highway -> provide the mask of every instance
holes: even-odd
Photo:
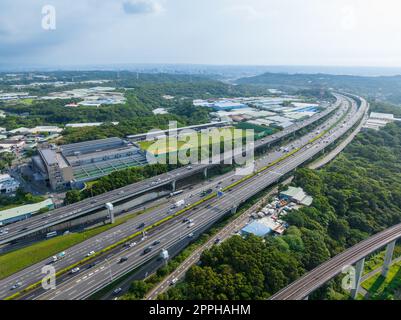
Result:
[[[210,201],[197,207],[185,216],[193,220],[195,225],[189,228],[188,224],[182,223],[182,217],[176,219],[175,223],[170,223],[163,228],[163,233],[158,232],[150,233],[147,238],[135,247],[111,256],[105,261],[99,262],[95,269],[84,270],[58,285],[56,290],[46,292],[34,297],[36,299],[87,299],[91,294],[104,287],[111,282],[111,278],[120,277],[153,258],[159,254],[162,248],[168,248],[197,230],[211,225],[232,209],[245,201],[258,192],[273,184],[281,177],[294,169],[321,151],[327,145],[338,139],[354,125],[357,121],[361,119],[366,109],[365,105],[357,111],[356,104],[352,102],[352,112],[347,116],[345,125],[339,125],[337,130],[328,133],[314,142],[304,147],[296,153],[268,169],[257,174],[235,187],[224,196]],[[149,254],[144,255],[143,250],[156,241],[160,241]],[[127,261],[123,263],[118,263],[122,257],[128,257]]]
[[[206,189],[219,187],[223,188],[242,178],[233,172],[230,172],[215,179],[215,181],[206,181],[201,186],[196,189],[190,190],[174,198],[166,205],[159,207],[155,210],[144,215],[141,215],[129,221],[122,225],[105,232],[68,249],[66,258],[54,264],[57,270],[61,270],[84,258],[87,253],[93,250],[97,252],[129,236],[135,232],[140,224],[144,223],[150,225],[166,217],[166,213],[171,214],[178,210],[171,211],[171,205],[178,200],[184,199],[188,203],[194,203],[201,199],[200,193]],[[0,297],[4,298],[10,294],[10,289],[15,283],[20,282],[23,284],[23,288],[41,279],[40,269],[49,262],[50,258],[49,259],[36,264],[9,277],[0,281]],[[261,168],[283,156],[283,151],[274,150],[256,162],[256,168]],[[314,137],[316,133],[312,132],[291,143],[289,147],[301,147]],[[340,117],[342,113],[338,112],[334,117],[317,129],[322,129],[322,127],[334,122]],[[344,112],[348,109],[343,105],[340,111]]]
[[[251,220],[251,214],[257,210],[260,205],[272,195],[277,193],[279,189],[275,188],[260,200],[234,220],[227,225],[215,235],[213,236],[205,243],[198,248],[178,266],[179,267],[166,277],[149,292],[145,297],[146,300],[155,300],[162,293],[166,292],[174,282],[183,278],[188,270],[199,261],[202,254],[205,250],[209,249],[215,245],[222,243],[245,226]],[[292,179],[288,179],[284,184],[289,184]]]
[[[155,300],[161,294],[167,291],[173,283],[173,281],[177,281],[184,277],[189,268],[198,262],[202,254],[206,249],[210,249],[215,243],[216,239],[220,239],[220,243],[229,238],[245,225],[250,219],[250,214],[254,212],[263,200],[259,201],[244,213],[224,228],[204,244],[193,252],[186,260],[181,263],[179,267],[166,277],[149,292],[147,294],[145,298],[147,300]],[[353,132],[333,150],[317,161],[307,166],[312,169],[318,169],[331,161],[350,143],[359,132],[361,128],[365,123],[368,117],[367,113],[364,118]],[[287,179],[287,181],[281,183],[282,185],[289,184],[292,179]],[[269,195],[273,194],[276,190],[275,188]],[[381,268],[374,271],[376,272],[380,272]],[[363,278],[367,278],[365,275]]]
[[[138,226],[142,223],[149,225],[160,220],[166,216],[166,214],[173,213],[168,206],[162,206],[154,211],[145,215],[141,215],[131,220],[124,224],[85,241],[67,250],[67,257],[54,265],[59,271],[84,258],[87,253],[93,250],[97,252],[120,240],[125,238],[139,230]],[[23,284],[22,288],[27,286],[40,280],[42,276],[40,272],[41,268],[49,262],[50,258],[49,259],[36,264],[9,277],[0,281],[0,297],[3,298],[11,294],[10,287],[19,281]],[[173,199],[173,202],[185,198],[188,203],[193,203],[199,200],[201,191],[211,187],[215,188],[215,186],[225,187],[242,178],[241,176],[237,176],[232,171],[212,182],[208,181],[202,186],[195,190],[191,190]],[[283,152],[275,150],[259,159],[255,167],[262,167],[278,159],[283,156]],[[313,132],[290,144],[294,147],[299,147],[304,145],[316,134]],[[342,115],[339,111],[334,118],[333,116],[326,124],[322,124],[322,127],[334,122]],[[341,110],[345,112],[346,108],[344,105]]]
[[[182,167],[146,180],[129,185],[82,201],[53,210],[50,214],[44,215],[33,216],[25,220],[11,224],[4,228],[0,229],[0,245],[10,242],[34,233],[40,231],[47,229],[53,226],[99,209],[104,209],[106,203],[116,203],[170,184],[174,181],[182,179],[193,175],[215,165],[216,164],[193,164],[191,171],[186,167]],[[261,140],[255,141],[254,148],[256,149],[270,145],[306,127],[323,118],[338,108],[342,101],[338,95],[334,94],[337,101],[323,111],[280,132]],[[223,156],[232,158],[233,154]]]

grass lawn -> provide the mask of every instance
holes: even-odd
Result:
[[[146,211],[142,211],[137,213],[133,213],[117,219],[115,224],[111,225],[110,224],[94,228],[78,233],[74,233],[39,242],[32,245],[0,256],[0,279],[2,279],[41,261],[69,248],[94,236],[126,222],[138,215]]]
[[[90,181],[85,183],[86,187],[86,188],[90,189],[92,186],[98,182],[98,180],[92,180],[94,181]]]
[[[177,140],[172,138],[168,139],[160,139],[156,141],[142,141],[138,142],[138,144],[142,150],[145,150],[152,153],[156,155],[164,154],[170,152],[175,152],[185,145],[197,147],[204,147],[210,145],[214,142],[213,138],[217,140],[220,136],[220,142],[231,141],[233,140],[234,130],[238,130],[237,135],[240,129],[232,127],[228,128],[222,129],[212,131],[216,134],[198,132],[193,135],[182,136],[182,139],[188,139],[185,141],[175,141]],[[242,137],[246,137],[247,133],[245,130],[241,130],[242,132]],[[174,146],[176,142],[177,146]]]
[[[369,258],[365,263],[363,275],[367,274],[370,272],[379,268],[383,265],[384,259],[385,251],[382,251],[370,257]]]
[[[33,103],[33,99],[29,98],[25,99],[22,99],[19,101],[27,105],[31,105]]]
[[[401,298],[401,261],[391,266],[390,270],[386,278],[382,277],[380,273],[368,279],[362,283],[362,287],[368,291],[370,296],[370,300],[391,300],[395,299],[400,300]]]

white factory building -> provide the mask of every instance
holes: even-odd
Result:
[[[10,174],[0,174],[0,194],[10,194],[15,193],[20,186],[20,183],[9,175]]]
[[[369,129],[378,130],[381,128],[386,126],[386,125],[395,121],[401,121],[401,119],[399,119],[395,118],[393,114],[384,113],[372,112],[369,118],[364,126],[364,128]]]

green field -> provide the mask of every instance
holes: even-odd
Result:
[[[238,129],[245,130],[254,130],[255,134],[255,138],[258,139],[268,135],[271,135],[278,131],[279,130],[271,127],[266,127],[260,126],[253,124],[245,122],[243,122],[236,125],[237,130]]]
[[[386,278],[382,277],[380,273],[368,279],[362,283],[362,287],[368,291],[369,295],[369,299],[374,300],[401,300],[401,262],[399,262],[393,265],[392,265]]]
[[[2,279],[28,267],[29,266],[48,258],[62,251],[66,250],[68,255],[68,248],[73,246],[110,229],[126,222],[127,221],[144,212],[138,212],[116,219],[116,223],[112,225],[109,224],[91,229],[78,233],[72,233],[68,235],[56,237],[56,238],[45,240],[35,244],[0,256],[0,279]]]
[[[212,145],[213,139],[217,140],[220,136],[220,142],[233,141],[234,130],[241,130],[233,127],[229,127],[231,128],[219,129],[219,133],[212,134],[199,132],[194,135],[183,136],[180,141],[176,141],[177,140],[172,138],[166,139],[160,139],[156,141],[144,141],[138,142],[138,144],[142,150],[145,150],[154,154],[159,155],[166,154],[170,152],[176,152],[185,145],[187,145],[188,149],[196,147],[200,147],[200,148]],[[246,137],[247,133],[244,129],[242,132],[242,137]],[[186,141],[181,141],[186,138]]]
[[[27,99],[22,99],[19,101],[26,105],[31,105],[33,103],[33,99],[29,98]]]

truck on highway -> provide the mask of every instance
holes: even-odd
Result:
[[[175,192],[169,193],[171,194],[168,196],[173,197],[175,196],[183,193],[184,191],[185,190],[180,190]]]
[[[52,257],[53,262],[59,261],[60,260],[64,258],[65,258],[66,254],[64,251]]]
[[[52,231],[54,232],[50,232],[46,234],[46,238],[49,239],[54,237],[58,235],[57,231]]]
[[[175,207],[178,208],[185,205],[185,200],[179,200],[181,201],[177,201],[175,204]]]

